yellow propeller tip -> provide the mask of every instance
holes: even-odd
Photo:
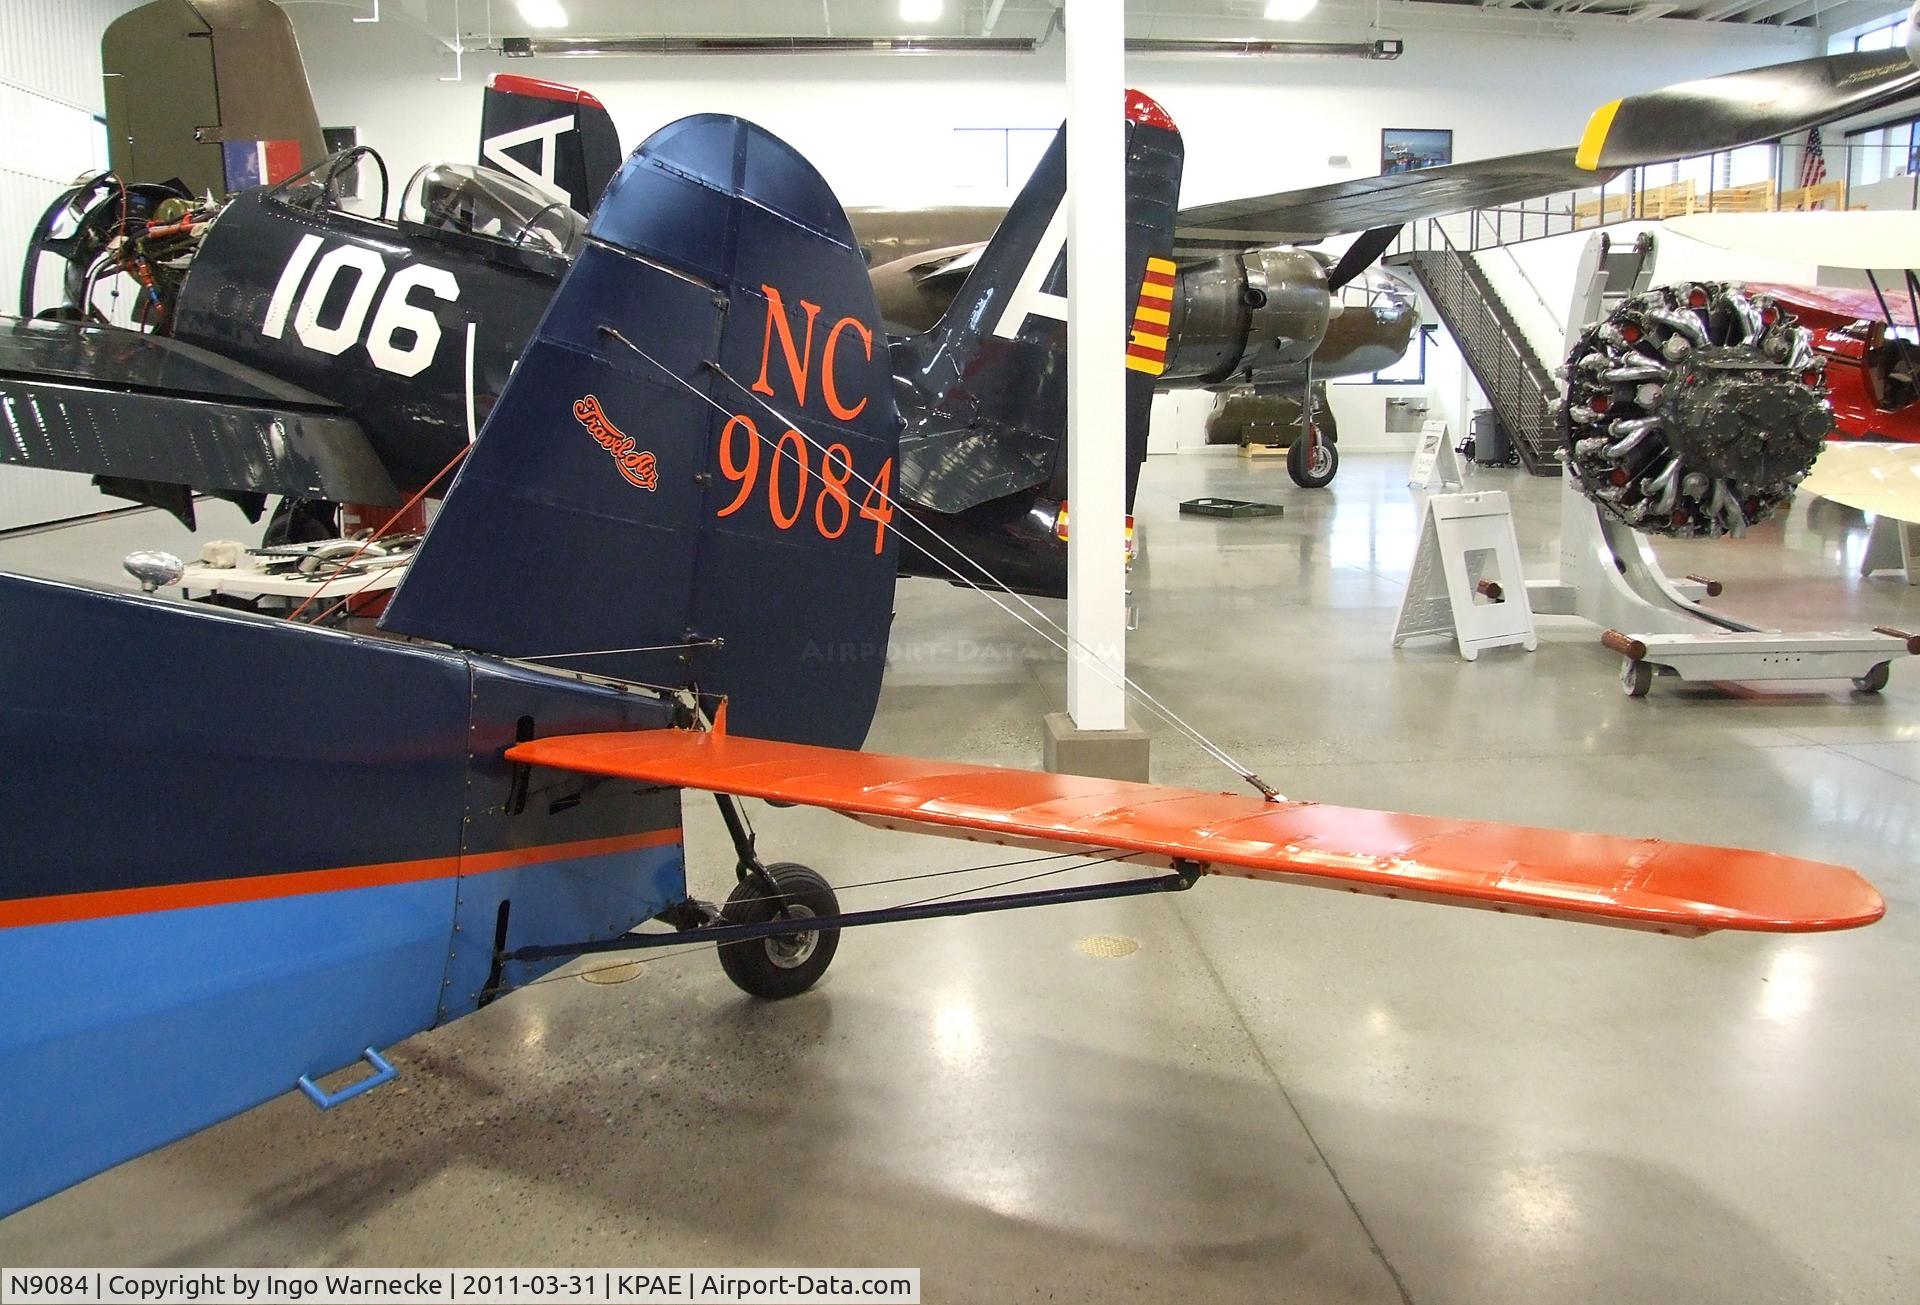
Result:
[[[1594,171],[1599,170],[1601,154],[1614,119],[1623,100],[1617,99],[1600,107],[1593,112],[1585,129],[1576,154],[1576,165],[1583,170]]]

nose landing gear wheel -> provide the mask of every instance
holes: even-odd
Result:
[[[1313,443],[1310,454],[1306,440],[1297,439],[1288,447],[1287,466],[1290,476],[1302,488],[1322,488],[1331,482],[1337,472],[1338,464],[1337,446],[1323,437]]]
[[[797,995],[812,987],[827,969],[837,949],[839,929],[825,928],[803,933],[737,941],[718,945],[718,955],[723,970],[736,985],[752,996],[771,1000]],[[782,895],[778,900],[770,898],[757,878],[744,879],[731,893],[719,917],[724,924],[756,923],[778,919],[805,919],[838,915],[838,900],[829,884],[811,868],[797,863],[775,863],[766,868]]]

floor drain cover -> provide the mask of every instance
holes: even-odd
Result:
[[[636,961],[602,966],[584,971],[578,976],[589,983],[603,985],[620,984],[634,979],[639,973],[643,962]]]
[[[1109,935],[1093,935],[1079,941],[1077,948],[1083,954],[1091,957],[1116,958],[1131,955],[1140,948],[1137,940],[1124,936]]]

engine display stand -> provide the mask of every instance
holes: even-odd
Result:
[[[1865,579],[1882,570],[1893,570],[1901,573],[1909,585],[1920,585],[1920,530],[1906,522],[1882,515],[1874,519],[1858,573]]]
[[[1702,607],[1697,599],[1718,595],[1719,585],[1694,577],[1676,582],[1660,569],[1647,538],[1626,524],[1606,519],[1569,476],[1563,478],[1559,580],[1528,582],[1530,604],[1536,615],[1578,616],[1601,628],[1603,644],[1623,656],[1622,683],[1629,697],[1645,696],[1656,673],[1691,681],[1850,679],[1859,691],[1873,694],[1886,686],[1891,660],[1920,651],[1920,636],[1883,628],[1868,632],[1763,630]]]

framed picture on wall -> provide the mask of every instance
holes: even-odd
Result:
[[[1382,129],[1381,174],[1405,172],[1452,163],[1453,132],[1449,129]]]

